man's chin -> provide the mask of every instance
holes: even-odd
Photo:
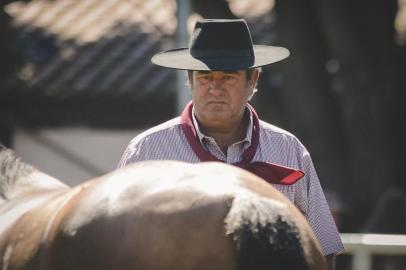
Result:
[[[223,123],[229,120],[230,118],[228,114],[220,113],[210,113],[207,118],[208,118],[209,121],[213,123],[217,122],[219,123]]]
[[[224,102],[212,102],[214,103],[209,103],[207,107],[206,108],[208,113],[212,113],[213,115],[217,114],[221,115],[225,115],[230,113],[231,108],[229,104]]]

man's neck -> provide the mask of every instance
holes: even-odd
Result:
[[[213,138],[219,146],[224,153],[226,153],[228,147],[233,144],[243,139],[245,134],[244,130],[239,126],[239,127],[234,128],[234,130],[230,129],[227,133],[227,131],[211,131],[204,129],[203,130],[204,134]]]
[[[227,154],[227,150],[229,146],[244,139],[245,138],[249,120],[249,116],[248,118],[244,113],[244,117],[236,123],[230,123],[230,125],[225,127],[223,124],[221,129],[215,126],[206,127],[208,126],[202,126],[199,122],[199,126],[201,130],[205,135],[213,138],[216,142],[224,154]]]

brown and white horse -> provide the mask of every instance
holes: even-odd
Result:
[[[304,217],[285,197],[260,178],[241,169],[220,163],[208,163],[192,164],[170,161],[154,161],[137,163],[72,188],[20,161],[9,149],[0,150],[0,270],[27,269],[41,269],[74,270],[88,269],[187,270],[276,269],[297,270],[302,269],[317,270],[327,269],[320,247]]]

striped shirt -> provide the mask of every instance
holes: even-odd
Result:
[[[299,181],[292,185],[284,185],[272,184],[275,188],[282,192],[304,214],[320,243],[325,255],[342,253],[344,249],[335,223],[333,219],[311,159],[309,153],[295,136],[284,130],[260,120],[260,141],[253,161],[264,161],[304,171],[305,176]],[[196,163],[200,161],[192,149],[182,131],[179,116],[144,132],[134,138],[129,144],[120,160],[119,168],[133,162],[148,160],[177,160],[192,163]],[[243,151],[250,145],[252,133],[252,115],[247,129],[247,133],[244,139],[229,146],[225,156],[213,138],[205,135],[199,130],[197,122],[193,113],[193,121],[199,138],[204,148],[216,157],[230,164],[240,161]]]

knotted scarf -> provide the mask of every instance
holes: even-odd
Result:
[[[289,185],[293,184],[303,177],[305,175],[302,171],[266,162],[258,161],[252,161],[257,150],[259,142],[260,131],[258,115],[254,109],[250,104],[247,104],[248,109],[251,111],[253,120],[251,145],[243,152],[241,161],[231,164],[251,172],[272,184],[276,184]],[[214,161],[225,162],[220,160],[204,149],[199,139],[193,123],[192,112],[193,105],[191,101],[186,106],[181,115],[181,128],[194,152],[202,162],[207,161]]]

